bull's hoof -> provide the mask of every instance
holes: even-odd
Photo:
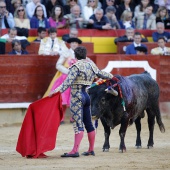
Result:
[[[135,145],[136,149],[141,149],[143,147],[141,146],[136,146]]]
[[[123,153],[126,152],[126,149],[121,150],[123,149],[119,149],[119,153]]]
[[[126,152],[126,147],[122,147],[124,148],[119,148],[119,152],[121,153]]]
[[[104,149],[103,147],[103,152],[109,152],[109,149]]]
[[[148,149],[152,149],[154,147],[152,146],[147,146]]]

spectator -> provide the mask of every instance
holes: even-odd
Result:
[[[38,37],[33,41],[35,42],[39,42],[44,38],[46,37],[46,29],[42,27],[39,27],[37,30]]]
[[[15,11],[21,4],[21,0],[11,0],[12,8],[11,14],[12,13],[13,15]]]
[[[66,34],[62,36],[62,40],[66,42],[68,42],[66,41],[70,38],[77,38],[78,36],[78,30],[75,28],[71,28],[69,32],[69,34]]]
[[[63,4],[61,0],[48,0],[46,5],[47,17],[49,18],[50,17],[52,13],[52,9],[57,5],[62,6],[63,8]]]
[[[158,0],[158,4],[160,8],[161,7],[163,6],[167,8],[169,16],[170,14],[170,0]]]
[[[166,42],[170,42],[170,33],[165,31],[164,24],[165,23],[159,22],[156,24],[157,32],[154,32],[152,35],[153,41],[156,42],[158,41],[159,37],[164,37],[164,38]]]
[[[22,4],[26,9],[26,5],[31,2],[33,1],[31,0],[22,0]]]
[[[113,28],[111,29],[120,29],[120,26],[118,21],[117,20],[116,15],[115,17],[116,8],[113,6],[108,6],[106,9],[106,14],[105,15],[107,18],[109,22],[111,27]]]
[[[151,50],[151,54],[156,55],[170,55],[170,48],[169,48],[165,46],[166,44],[165,38],[163,37],[159,37],[158,40],[158,47],[154,48]]]
[[[29,53],[25,50],[22,50],[21,45],[21,44],[20,40],[14,39],[12,42],[12,48],[13,50],[7,54],[11,54],[16,55],[28,54]]]
[[[64,15],[62,6],[57,5],[52,9],[52,13],[50,18],[49,19],[49,23],[50,27],[56,27],[57,29],[61,28],[65,28],[66,26],[66,20],[67,19],[63,18],[63,13]]]
[[[137,55],[146,55],[147,53],[147,48],[143,46],[139,46],[135,47],[135,48]]]
[[[144,15],[146,7],[149,5],[150,1],[151,0],[141,0],[140,4],[135,7],[134,16],[137,17],[139,15]]]
[[[133,5],[132,0],[124,0],[122,4],[120,4],[116,12],[116,16],[119,21],[121,17],[123,12],[126,10],[131,11],[131,12],[133,16],[134,8],[134,3]]]
[[[101,29],[112,29],[112,28],[106,16],[104,16],[104,14],[103,9],[99,8],[97,8],[92,16],[90,17],[89,22],[90,25],[88,27],[90,28],[103,30]]]
[[[66,6],[65,4],[63,8],[64,10],[64,15],[70,14],[71,12],[71,8],[76,5],[78,5],[78,1],[77,3],[78,0],[68,0]],[[80,12],[81,14],[81,9]]]
[[[142,37],[141,33],[137,32],[134,34],[134,42],[126,47],[126,54],[137,54],[136,49],[135,51],[135,47],[140,46],[145,46],[143,47],[148,48],[143,44],[141,44]]]
[[[126,10],[122,13],[121,20],[119,20],[120,27],[121,29],[125,29],[129,27],[131,27],[135,28],[135,24],[133,20],[132,19],[132,12],[128,10]]]
[[[7,28],[13,28],[15,25],[13,15],[6,10],[6,3],[2,0],[0,0],[0,28],[4,29]]]
[[[118,5],[117,5],[115,0],[107,0],[103,2],[102,7],[103,10],[106,11],[106,8],[111,6],[115,7],[116,11],[118,9]]]
[[[11,0],[5,0],[6,6],[6,8],[11,14],[13,11],[13,7],[11,3]],[[3,1],[4,1],[4,0],[3,0]]]
[[[41,40],[40,46],[38,54],[41,55],[63,55],[63,56],[67,55],[68,50],[65,44],[65,42],[57,38],[57,29],[53,27],[50,27],[48,31],[49,37],[47,37]]]
[[[97,8],[98,4],[98,0],[88,0],[87,4],[83,7],[83,15],[85,20],[88,21],[90,17],[94,14],[94,10]]]
[[[47,19],[44,15],[44,13],[43,9],[41,5],[38,5],[35,9],[34,15],[33,16],[30,21],[31,28],[36,28],[40,27],[49,28],[49,23]]]
[[[30,21],[27,17],[26,15],[26,11],[24,7],[22,5],[18,7],[17,6],[16,12],[15,10],[14,17],[15,27],[22,28],[30,29]]]
[[[1,37],[2,39],[6,39],[8,42],[12,42],[14,39],[21,40],[26,40],[28,39],[24,36],[17,36],[17,29],[15,28],[11,28],[8,30],[8,34],[6,34]]]
[[[147,29],[152,30],[156,29],[156,17],[153,13],[153,11],[152,13],[153,9],[152,5],[148,5],[145,10],[144,14],[142,13],[136,14],[135,18],[133,19],[135,19],[135,23],[136,29]]]
[[[44,15],[45,19],[47,16],[46,9],[44,5],[40,3],[40,0],[33,0],[26,5],[27,16],[30,18],[32,18],[35,12],[35,8],[40,5],[41,5],[43,10]]]
[[[134,40],[134,35],[135,31],[134,28],[130,27],[126,29],[125,35],[120,37],[116,38],[114,42],[115,42],[116,45],[117,43],[118,42],[133,42]],[[143,36],[141,42],[148,42],[147,38],[144,37],[143,39]]]
[[[84,26],[85,22],[83,16],[81,14],[80,7],[77,5],[76,5],[72,7],[71,10],[71,14],[68,14],[63,17],[68,20],[69,27],[72,28],[82,29]]]
[[[164,24],[165,29],[170,29],[170,19],[168,13],[168,11],[166,7],[162,6],[163,7],[159,7],[159,8],[156,15],[156,23],[159,22],[163,22]]]

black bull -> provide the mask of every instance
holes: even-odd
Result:
[[[144,111],[146,111],[148,116],[149,137],[148,144],[147,143],[148,148],[153,147],[154,142],[153,139],[153,135],[155,120],[155,116],[161,132],[165,132],[165,129],[161,119],[161,116],[159,106],[159,87],[156,81],[152,78],[148,72],[145,72],[141,74],[136,74],[125,77],[117,75],[111,80],[105,82],[105,83],[92,87],[88,90],[91,100],[91,108],[92,116],[96,118],[100,118],[102,123],[104,127],[105,135],[105,141],[103,147],[103,151],[109,150],[110,146],[109,142],[109,138],[111,131],[111,127],[112,129],[117,125],[121,124],[119,132],[120,138],[120,145],[119,149],[121,152],[126,151],[126,148],[124,140],[126,132],[128,126],[135,122],[137,132],[136,143],[136,147],[139,148],[141,147],[141,139],[140,135],[141,129],[141,118],[145,117]],[[119,94],[116,96],[105,91],[109,87],[113,87]],[[123,101],[125,104],[125,110],[123,105]]]

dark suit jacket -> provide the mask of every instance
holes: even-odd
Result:
[[[126,47],[126,54],[137,54],[136,50],[135,49],[134,43],[131,44]],[[143,46],[147,48],[146,45],[142,44],[140,45]]]
[[[16,55],[17,54],[15,50],[13,50],[7,54],[12,54]],[[24,50],[23,49],[21,54],[28,54],[28,52]]]
[[[121,36],[117,38],[114,40],[115,44],[117,44],[117,42],[133,42],[134,40],[133,39],[129,40],[126,35],[122,36]],[[147,38],[142,38],[141,42],[148,42]]]

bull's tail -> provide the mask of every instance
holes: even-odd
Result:
[[[160,111],[156,113],[156,119],[160,130],[163,134],[165,132],[165,128],[163,123],[161,117]]]
[[[160,131],[163,133],[165,132],[165,128],[163,123],[162,120],[158,120],[156,116],[157,122],[159,126]]]

